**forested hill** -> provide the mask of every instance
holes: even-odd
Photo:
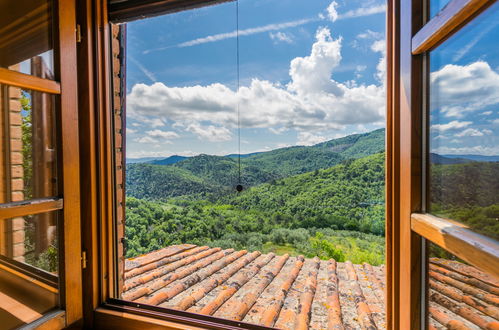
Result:
[[[285,178],[251,188],[241,193],[233,193],[221,199],[221,203],[232,205],[243,210],[265,212],[271,210],[276,222],[285,223],[294,228],[300,227],[335,228],[361,231],[380,235],[384,233],[384,152],[355,160],[346,160],[336,166],[323,170],[318,170]]]
[[[384,154],[380,153],[355,160],[346,160],[330,168],[296,175],[251,187],[241,193],[232,192],[214,201],[173,198],[163,201],[150,201],[127,197],[127,226],[126,232],[128,257],[158,249],[171,244],[189,243],[227,248],[245,249],[279,253],[303,254],[309,257],[320,256],[325,259],[331,258],[376,264],[383,263],[383,238],[378,235],[384,234]],[[172,169],[180,170],[172,166],[163,166]]]
[[[128,164],[126,181],[127,195],[139,198],[162,200],[177,196],[193,195],[198,196],[205,196],[210,193],[229,191],[238,183],[238,163],[236,157],[201,155],[184,159],[172,157],[149,164]],[[247,155],[241,159],[242,167],[241,171],[242,183],[246,188],[274,180],[321,169],[327,169],[346,160],[359,158],[384,151],[384,128],[367,133],[352,135],[311,146],[300,146],[283,148],[251,155]]]

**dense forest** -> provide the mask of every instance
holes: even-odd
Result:
[[[241,156],[243,192],[235,192],[238,174],[237,159],[234,155],[224,156],[201,155],[193,157],[170,157],[165,159],[127,165],[126,256],[132,257],[173,244],[186,243],[296,255],[302,254],[308,257],[318,256],[323,259],[350,260],[356,263],[367,262],[376,266],[384,261],[384,129],[364,134],[357,134],[307,147],[292,147]],[[431,178],[432,212],[464,222],[477,231],[498,237],[499,185],[490,185],[499,174],[499,162],[478,162],[473,160],[432,155]]]

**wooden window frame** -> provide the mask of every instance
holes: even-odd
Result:
[[[424,239],[429,239],[466,260],[472,259],[451,245],[443,243],[445,234],[454,242],[470,244],[482,238],[462,227],[444,233],[437,224],[452,224],[449,220],[432,218],[425,214],[425,201],[423,197],[426,186],[423,182],[426,175],[425,137],[427,120],[423,111],[426,105],[428,65],[426,52],[436,47],[490,5],[492,1],[480,0],[453,0],[436,16],[430,20],[426,0],[389,0],[387,8],[387,40],[386,193],[386,285],[387,329],[420,329],[425,326],[425,316]],[[115,238],[113,218],[115,207],[113,167],[113,117],[111,85],[111,45],[107,0],[80,0],[78,4],[78,20],[82,33],[82,41],[78,46],[79,108],[80,119],[81,177],[90,183],[81,186],[82,198],[81,203],[83,248],[88,258],[87,266],[83,271],[83,310],[84,324],[89,327],[114,325],[126,328],[139,328],[146,325],[155,328],[186,328],[186,322],[192,326],[207,327],[199,318],[177,319],[158,315],[151,311],[124,305],[111,298],[116,295]],[[490,251],[495,246],[489,245],[489,258],[497,271],[497,256]],[[178,6],[183,1],[163,1]],[[196,5],[205,1],[199,0],[189,2]],[[217,328],[227,328],[227,325],[218,324]],[[171,7],[172,12],[179,7]]]
[[[427,113],[428,83],[428,53],[489,7],[495,1],[479,0],[453,0],[429,21],[428,2],[423,0],[396,0],[389,2],[388,11],[387,58],[388,62],[387,113],[386,220],[387,258],[387,319],[388,329],[417,329],[426,328],[426,241],[434,243],[461,258],[478,267],[497,275],[499,268],[499,246],[497,242],[475,233],[451,220],[435,217],[426,213],[426,201],[428,161],[426,156],[428,127]]]
[[[13,263],[3,262],[0,266],[4,270],[50,291],[59,292],[59,308],[46,314],[28,326],[35,328],[60,329],[80,321],[83,315],[82,304],[81,271],[80,185],[79,164],[77,100],[77,81],[73,71],[76,66],[75,1],[53,0],[56,9],[54,13],[55,32],[54,39],[55,61],[58,72],[55,80],[51,80],[0,68],[0,83],[6,85],[37,91],[59,96],[58,113],[59,161],[58,165],[62,178],[60,186],[62,197],[43,198],[24,201],[7,203],[0,205],[0,217],[5,218],[42,213],[59,210],[63,215],[63,220],[58,228],[60,244],[59,255],[59,287],[55,288],[37,280],[36,275],[30,275]]]

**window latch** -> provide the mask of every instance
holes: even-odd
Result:
[[[81,43],[82,39],[81,31],[81,27],[80,24],[77,24],[76,27],[76,41],[77,43]]]
[[[86,251],[82,251],[82,269],[85,269],[87,266],[87,260]]]

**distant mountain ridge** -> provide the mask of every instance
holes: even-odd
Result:
[[[197,194],[205,195],[216,192],[229,191],[238,184],[242,184],[246,188],[274,180],[321,169],[326,169],[349,159],[357,159],[384,151],[384,128],[367,133],[356,134],[332,140],[312,146],[296,146],[277,149],[271,151],[242,155],[240,171],[238,165],[237,155],[220,156],[206,155],[200,155],[192,157],[173,156],[148,163],[129,164],[127,168],[126,187],[128,195],[139,198],[162,199],[178,196]]]
[[[451,154],[445,154],[444,157],[450,158],[467,159],[475,161],[488,162],[495,162],[499,161],[499,155],[493,156],[478,155],[468,154],[457,155]]]

